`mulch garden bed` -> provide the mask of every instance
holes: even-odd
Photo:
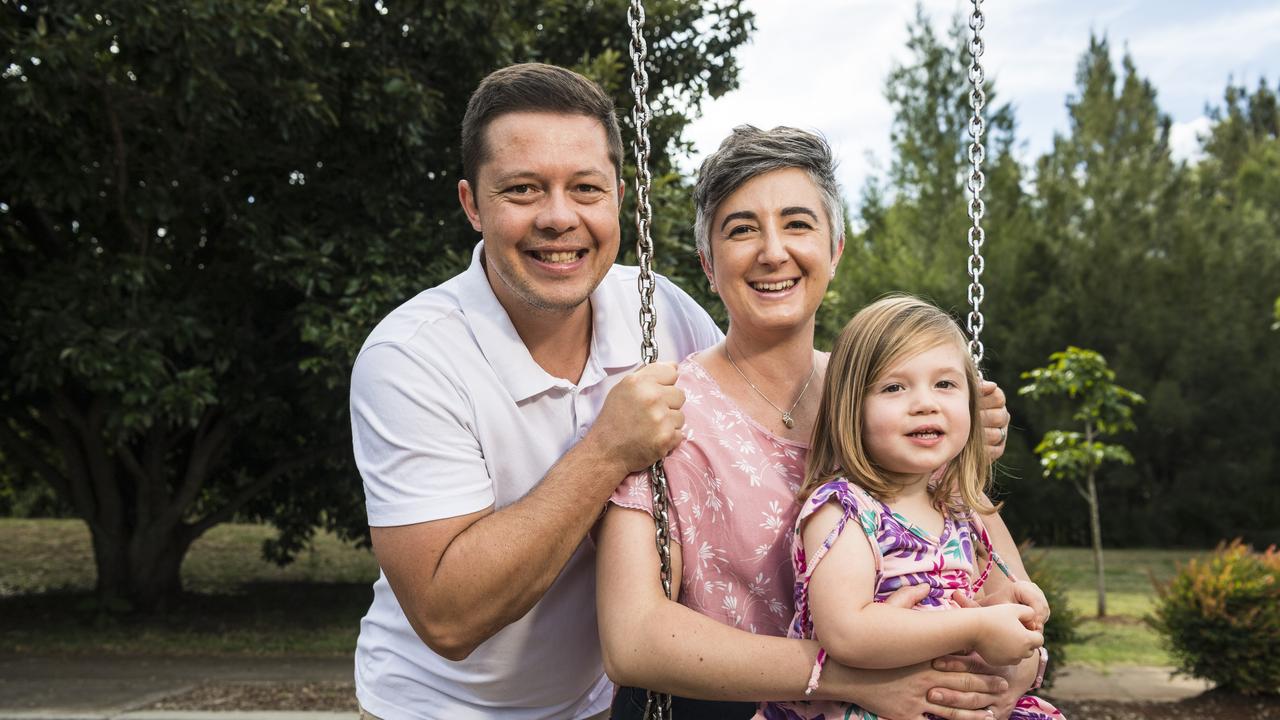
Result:
[[[203,685],[185,693],[166,698],[145,708],[149,710],[252,711],[357,711],[353,684],[349,682],[263,682],[259,683],[227,683]],[[1072,720],[1280,720],[1280,696],[1244,696],[1216,691],[1210,691],[1198,696],[1177,702],[1053,701]]]

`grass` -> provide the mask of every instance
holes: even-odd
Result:
[[[94,571],[89,533],[82,521],[0,519],[0,544],[7,558],[0,566],[0,651],[245,655],[350,655],[354,646],[359,620],[367,609],[378,570],[370,553],[323,534],[292,564],[282,568],[261,559],[261,544],[274,533],[265,526],[228,524],[216,527],[194,544],[181,570],[187,595],[167,613],[153,618],[103,613],[93,600]],[[1112,549],[1105,554],[1109,617],[1102,621],[1094,619],[1095,597],[1091,551],[1079,548],[1039,549],[1065,582],[1069,604],[1085,617],[1081,630],[1083,640],[1066,648],[1073,662],[1105,667],[1123,664],[1171,665],[1155,633],[1140,620],[1154,607],[1153,578],[1163,581],[1172,577],[1178,565],[1201,551]]]
[[[292,564],[282,568],[261,559],[261,544],[274,533],[264,526],[226,524],[214,528],[194,544],[181,570],[186,595],[165,614],[145,617],[104,613],[93,598],[94,570],[89,532],[82,521],[0,519],[0,547],[6,548],[6,559],[0,566],[0,652],[58,652],[108,654],[293,655],[329,656],[351,655],[360,619],[367,609],[378,570],[370,552],[345,543],[330,535],[322,535]]]
[[[1204,555],[1204,551],[1150,549],[1111,549],[1104,552],[1104,564],[1108,616],[1100,621],[1096,616],[1096,594],[1092,552],[1084,548],[1051,548],[1044,551],[1047,563],[1057,571],[1067,588],[1067,601],[1083,617],[1080,629],[1081,641],[1065,648],[1072,662],[1103,668],[1118,665],[1172,665],[1173,661],[1161,644],[1159,636],[1141,620],[1153,610],[1156,598],[1152,581],[1167,582],[1176,572],[1177,566],[1193,557]]]

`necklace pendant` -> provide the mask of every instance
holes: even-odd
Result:
[[[795,422],[790,413],[785,411],[782,415],[782,419],[785,426],[789,429],[795,428]]]

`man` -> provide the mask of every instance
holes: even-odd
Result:
[[[463,175],[458,200],[481,238],[469,269],[393,311],[369,336],[353,369],[351,401],[355,456],[364,480],[374,550],[382,571],[355,652],[357,695],[364,713],[389,720],[404,718],[601,718],[607,715],[612,687],[602,671],[594,604],[594,552],[584,538],[616,485],[630,472],[646,467],[676,446],[683,420],[673,361],[718,341],[722,333],[690,297],[662,278],[657,287],[659,363],[639,370],[637,269],[613,265],[619,245],[622,143],[611,101],[596,84],[570,71],[538,63],[500,69],[481,82],[469,103],[462,130]],[[982,708],[992,696],[975,694],[952,704]]]

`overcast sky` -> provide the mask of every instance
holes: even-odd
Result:
[[[1054,133],[1068,129],[1064,100],[1075,88],[1075,69],[1092,32],[1108,36],[1117,64],[1126,48],[1132,54],[1140,74],[1153,82],[1161,109],[1172,117],[1175,157],[1194,157],[1196,131],[1206,129],[1205,103],[1219,104],[1229,77],[1252,90],[1263,76],[1274,89],[1280,76],[1280,0],[1018,0],[1008,3],[990,0],[982,6],[987,17],[984,63],[1002,101],[1015,107],[1022,158],[1027,161],[1049,149]],[[739,51],[741,88],[705,105],[702,116],[687,130],[700,156],[713,150],[733,126],[746,122],[763,127],[789,125],[820,130],[828,137],[841,161],[840,174],[846,197],[855,202],[869,172],[888,163],[891,112],[883,93],[885,80],[893,63],[906,61],[906,27],[916,5],[909,0],[747,0],[758,24],[750,43]],[[944,29],[956,12],[969,12],[969,1],[925,0],[924,6],[937,28]]]

